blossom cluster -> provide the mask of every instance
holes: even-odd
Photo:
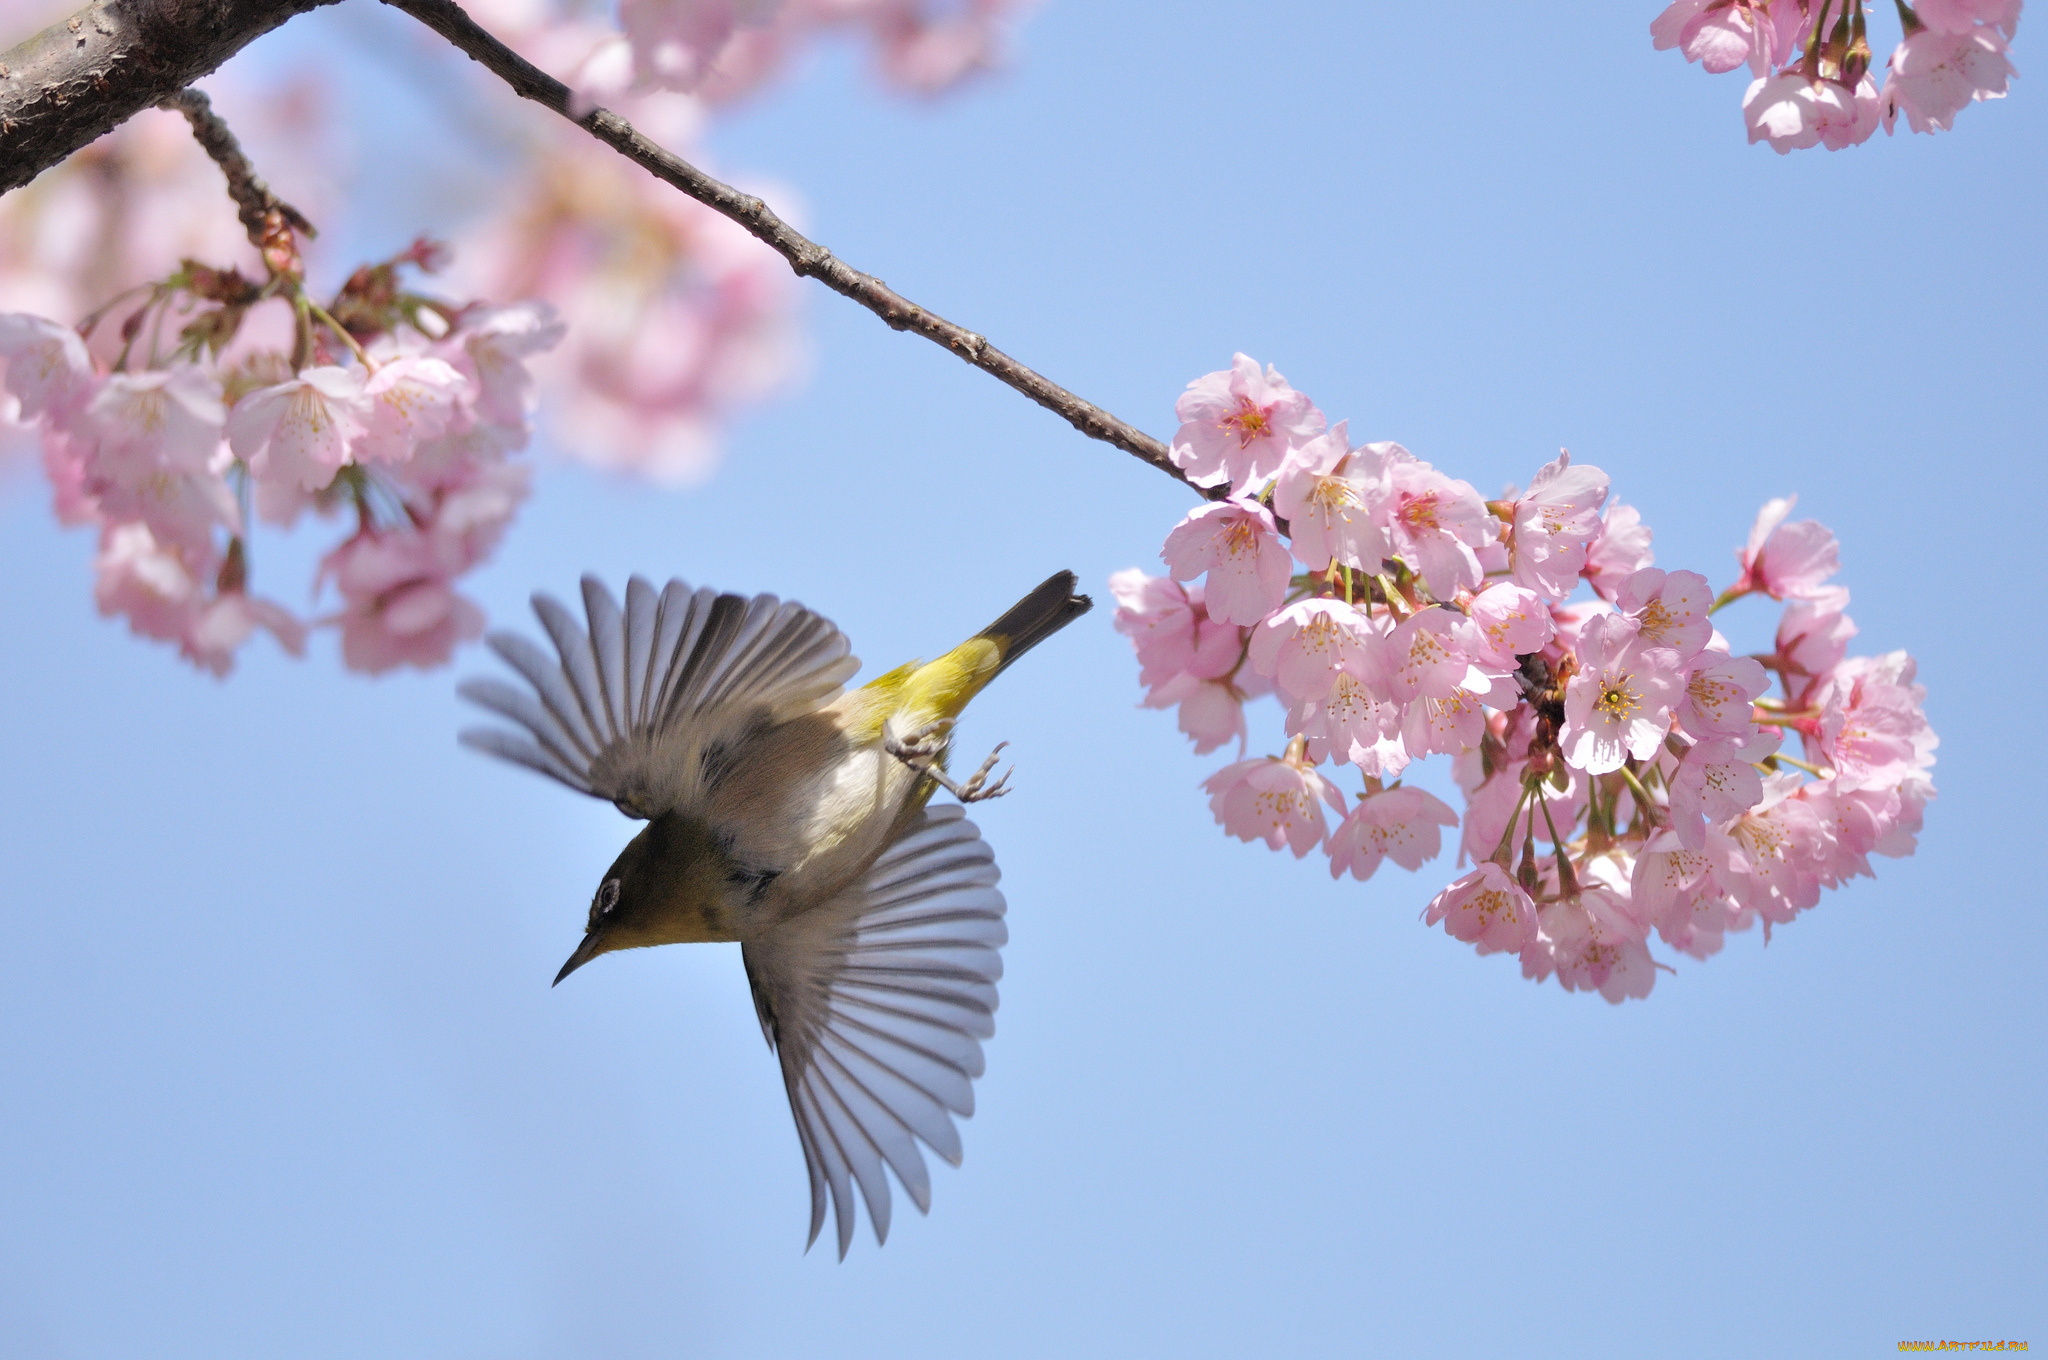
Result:
[[[1713,74],[1747,66],[1754,77],[1744,97],[1743,112],[1750,142],[1766,141],[1780,154],[1821,144],[1833,151],[1868,140],[1881,124],[1889,135],[1902,114],[1913,132],[1946,131],[1968,103],[2003,97],[2015,71],[2008,52],[2024,0],[1897,0],[1904,36],[1889,58],[1882,87],[1875,82],[1863,0],[1674,0],[1650,25],[1657,50],[1675,48]]]
[[[619,14],[636,86],[702,92],[711,99],[728,100],[752,91],[785,65],[814,36],[834,30],[859,34],[871,42],[877,74],[886,83],[926,95],[938,92],[1001,61],[1011,22],[1031,0],[963,0],[959,3],[936,3],[932,0],[621,0]]]
[[[313,593],[331,581],[341,608],[313,622],[338,626],[346,665],[367,672],[444,662],[457,642],[480,634],[483,615],[452,583],[488,555],[526,493],[528,470],[508,457],[528,442],[534,392],[524,361],[558,341],[563,328],[544,304],[453,307],[407,289],[405,272],[438,266],[445,250],[425,240],[393,259],[358,269],[324,306],[304,290],[294,233],[274,216],[264,242],[265,282],[187,260],[168,277],[130,290],[74,328],[32,313],[0,313],[0,370],[13,420],[34,430],[62,522],[97,527],[96,598],[102,614],[125,616],[136,633],[174,644],[190,662],[224,676],[241,646],[260,628],[297,655],[309,622],[252,590],[251,521],[287,528],[308,514],[350,519],[353,531],[320,561]],[[110,331],[111,358],[95,351]]]
[[[1598,468],[1561,456],[1492,501],[1390,441],[1359,445],[1276,372],[1239,353],[1230,370],[1198,378],[1180,399],[1173,462],[1217,498],[1192,511],[1164,540],[1164,577],[1129,569],[1112,577],[1117,626],[1134,644],[1147,706],[1174,709],[1199,755],[1237,739],[1239,759],[1205,781],[1213,813],[1227,833],[1302,856],[1321,846],[1333,877],[1370,878],[1388,858],[1410,871],[1440,853],[1445,830],[1459,827],[1459,861],[1474,866],[1430,902],[1425,918],[1483,953],[1515,952],[1525,976],[1620,999],[1647,995],[1656,975],[1649,940],[1701,959],[1717,952],[1727,931],[1786,923],[1847,879],[1871,873],[1869,856],[1910,854],[1929,798],[1935,743],[1910,655],[1855,656],[1835,537],[1815,520],[1788,521],[1792,500],[1767,503],[1739,554],[1739,576],[1718,595],[1702,574],[1653,566],[1650,531]],[[1738,657],[1709,616],[1752,594],[1783,603],[1772,651]],[[1246,700],[1267,694],[1285,707],[1284,753],[1247,760]],[[1449,756],[1464,815],[1400,777],[1428,755]],[[1337,782],[1347,764],[1363,783],[1354,801]]]

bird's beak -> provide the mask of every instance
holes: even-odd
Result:
[[[600,946],[598,934],[594,931],[586,934],[581,942],[559,971],[552,985],[558,985],[565,978],[603,951]]]

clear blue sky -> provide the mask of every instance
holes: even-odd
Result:
[[[2048,1340],[2044,1045],[2038,516],[2047,494],[2041,77],[1960,116],[1958,132],[1782,158],[1742,141],[1739,77],[1709,78],[1647,44],[1656,7],[1050,3],[1027,27],[1017,70],[929,112],[877,95],[841,57],[720,129],[721,163],[799,186],[813,230],[850,260],[1159,435],[1181,385],[1242,349],[1276,365],[1359,438],[1392,438],[1491,491],[1570,446],[1655,525],[1659,562],[1725,579],[1755,507],[1787,491],[1839,533],[1863,649],[1914,651],[1943,746],[1923,846],[1764,941],[1752,932],[1623,1008],[1533,985],[1416,921],[1450,862],[1357,885],[1218,833],[1170,717],[1136,709],[1135,666],[1102,610],[1011,672],[969,715],[965,742],[1012,741],[1018,793],[981,813],[1012,908],[1003,1005],[961,1171],[937,1170],[932,1216],[900,1215],[887,1248],[800,1254],[808,1192],[778,1077],[750,1010],[735,946],[690,946],[609,958],[551,992],[599,873],[631,830],[615,811],[459,750],[456,671],[371,682],[341,672],[331,637],[296,665],[259,643],[223,686],[91,613],[89,539],[56,530],[33,484],[0,499],[6,779],[1,785],[0,1352],[25,1360],[1126,1355],[1874,1356],[1916,1338]],[[1059,566],[1093,583],[1152,556],[1190,497],[936,350],[814,288],[809,386],[736,430],[728,467],[703,490],[660,494],[555,464],[476,591],[497,621],[521,624],[526,592],[635,571],[797,596],[836,619],[876,667],[951,644]],[[372,52],[403,20],[358,0],[295,21],[239,61],[319,52],[361,82],[360,156],[388,184],[429,180],[448,161]],[[375,250],[443,221],[392,201],[344,229]],[[498,90],[475,96],[492,117],[544,117]]]

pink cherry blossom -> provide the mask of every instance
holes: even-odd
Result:
[[[453,590],[450,581],[466,565],[459,550],[449,541],[402,529],[387,533],[361,532],[331,552],[321,564],[321,575],[333,579],[344,600],[344,609],[335,621],[341,627],[343,659],[348,668],[376,675],[407,664],[424,669],[447,662],[456,644],[482,635],[484,619],[480,609]]]
[[[1141,701],[1141,706],[1151,708],[1177,708],[1177,727],[1193,740],[1195,755],[1207,754],[1236,738],[1241,758],[1249,738],[1243,710],[1246,693],[1227,679],[1206,679],[1184,671],[1153,687]]]
[[[1111,590],[1119,605],[1112,625],[1131,640],[1141,665],[1140,683],[1152,689],[1185,672],[1207,680],[1224,676],[1236,667],[1242,654],[1244,631],[1235,625],[1220,624],[1208,619],[1199,587],[1191,588],[1166,577],[1154,577],[1136,569],[1126,569],[1110,577]]]
[[[138,521],[148,524],[157,541],[204,555],[212,553],[215,529],[224,527],[231,533],[242,532],[241,513],[232,489],[218,472],[210,469],[196,472],[158,470],[145,475],[116,478],[92,476],[86,483],[92,491],[95,514],[111,521]]]
[[[1456,632],[1461,646],[1476,665],[1507,671],[1515,669],[1520,655],[1540,652],[1555,634],[1555,623],[1544,600],[1533,591],[1513,584],[1501,583],[1489,587],[1466,602],[1467,625]]]
[[[1261,758],[1237,762],[1217,772],[1204,783],[1215,819],[1230,834],[1247,842],[1263,839],[1273,850],[1289,845],[1298,859],[1322,841],[1328,827],[1320,804],[1326,803],[1341,816],[1345,812],[1342,794],[1303,759],[1290,756]]]
[[[6,390],[19,400],[18,419],[31,420],[46,416],[65,422],[89,397],[96,374],[85,345],[74,329],[38,316],[17,313],[0,315],[0,364],[5,364]]]
[[[1642,524],[1639,511],[1617,500],[1610,500],[1603,514],[1601,528],[1589,547],[1583,574],[1596,593],[1611,601],[1630,576],[1654,563],[1650,529]]]
[[[1798,499],[1794,496],[1767,502],[1754,522],[1747,545],[1736,553],[1743,572],[1730,593],[1763,592],[1775,599],[1816,597],[1839,566],[1837,542],[1832,532],[1815,520],[1783,523]]]
[[[1397,446],[1390,446],[1384,457],[1382,477],[1372,496],[1372,514],[1386,531],[1389,550],[1423,578],[1431,591],[1445,599],[1460,589],[1478,589],[1484,573],[1475,549],[1498,540],[1498,524],[1470,484],[1445,476]]]
[[[1703,0],[1676,0],[1651,23],[1654,49],[1680,48],[1687,61],[1699,61],[1706,72],[1720,74],[1746,64],[1759,76],[1790,53],[1803,22],[1799,4],[1788,0],[1723,0],[1722,4]]]
[[[1766,141],[1779,155],[1825,143],[1828,149],[1838,149],[1867,140],[1878,127],[1884,103],[1874,82],[1866,73],[1853,90],[1834,80],[1808,76],[1792,67],[1776,75],[1758,78],[1749,88],[1742,105],[1750,142]]]
[[[462,407],[468,381],[444,360],[416,354],[402,354],[384,361],[362,387],[362,432],[352,448],[354,460],[365,463],[399,464],[409,460],[419,443],[439,437],[467,416]]]
[[[1642,645],[1670,648],[1679,654],[1681,662],[1688,661],[1705,647],[1714,631],[1708,617],[1714,598],[1709,582],[1696,572],[1684,571],[1668,573],[1653,567],[1634,574],[1613,600],[1617,612],[1636,621]]]
[[[1844,789],[1892,788],[1915,771],[1933,764],[1937,740],[1923,713],[1925,687],[1915,683],[1916,664],[1909,654],[1899,650],[1884,656],[1847,659],[1808,695],[1808,702],[1822,711],[1815,740],[1809,740],[1809,750],[1834,769],[1836,781]]]
[[[1441,827],[1456,827],[1458,817],[1446,804],[1422,789],[1402,787],[1369,794],[1356,805],[1329,838],[1328,849],[1332,878],[1340,878],[1347,871],[1360,881],[1369,879],[1386,857],[1412,872],[1441,852]]]
[[[540,302],[523,302],[475,313],[465,318],[462,329],[441,346],[442,356],[475,383],[474,409],[479,419],[517,437],[512,447],[524,447],[528,417],[534,408],[533,379],[524,361],[557,345],[567,329],[550,305]]]
[[[1424,917],[1428,925],[1442,924],[1452,937],[1475,945],[1479,954],[1525,951],[1536,939],[1538,912],[1528,896],[1499,865],[1488,861],[1448,885],[1430,902]]]
[[[1292,573],[1291,556],[1280,541],[1271,513],[1254,500],[1234,499],[1201,505],[1170,532],[1160,553],[1174,579],[1188,580],[1207,572],[1203,598],[1211,618],[1251,627],[1283,603]]]
[[[1359,658],[1334,673],[1324,693],[1297,699],[1287,710],[1287,732],[1306,739],[1306,751],[1311,760],[1355,764],[1363,773],[1376,778],[1398,777],[1411,758],[1401,738],[1401,710],[1376,690],[1365,672],[1369,663]]]
[[[1575,589],[1593,539],[1602,529],[1600,512],[1610,486],[1607,474],[1592,465],[1572,466],[1568,452],[1561,452],[1560,457],[1539,470],[1527,491],[1513,501],[1509,547],[1514,582],[1553,600],[1562,600]]]
[[[1283,694],[1295,699],[1318,698],[1328,692],[1338,672],[1348,667],[1363,675],[1364,660],[1378,651],[1381,642],[1364,613],[1338,599],[1321,598],[1298,601],[1265,618],[1250,634],[1247,657],[1259,674],[1273,678]]]
[[[1721,950],[1725,933],[1733,922],[1732,906],[1710,873],[1711,861],[1703,851],[1686,850],[1669,830],[1654,833],[1637,857],[1630,873],[1631,910],[1668,944],[1702,960]]]
[[[1763,798],[1763,784],[1757,763],[1778,752],[1783,734],[1769,728],[1754,728],[1741,738],[1717,737],[1697,741],[1687,752],[1670,781],[1670,813],[1673,828],[1683,848],[1700,853],[1705,847],[1706,823],[1722,824],[1756,806]]]
[[[1647,996],[1655,982],[1655,966],[1647,950],[1646,927],[1634,917],[1624,896],[1606,888],[1589,888],[1576,898],[1546,904],[1538,914],[1539,939],[1521,950],[1524,975],[1540,981],[1554,970],[1561,985],[1568,991],[1598,991],[1610,1004]]]
[[[204,584],[201,578],[215,566],[204,558],[192,560],[176,549],[160,545],[145,523],[110,524],[102,534],[96,569],[95,599],[102,616],[125,615],[136,634],[172,642],[182,638],[203,600]]]
[[[1831,670],[1845,657],[1848,644],[1858,631],[1856,624],[1842,610],[1847,605],[1848,591],[1828,586],[1811,599],[1789,601],[1780,619],[1775,642],[1778,658],[1797,675],[1820,676]]]
[[[1881,97],[1885,127],[1892,132],[1899,114],[1904,113],[1913,132],[1950,131],[1955,115],[1972,102],[2005,97],[2010,78],[2018,73],[2008,58],[2006,44],[1994,27],[1979,26],[1955,33],[1927,26],[1909,35],[1893,52]]]
[[[641,85],[685,91],[694,89],[709,73],[740,25],[759,26],[773,20],[782,0],[621,0],[618,17],[631,47],[635,77]]]
[[[160,473],[196,473],[209,471],[220,446],[225,416],[220,385],[210,373],[194,364],[177,364],[167,369],[112,374],[103,380],[85,406],[85,419],[98,448],[92,465],[99,474],[134,486]]]
[[[1322,434],[1327,424],[1323,414],[1269,365],[1262,374],[1256,361],[1241,353],[1234,354],[1231,370],[1208,374],[1190,383],[1176,404],[1176,416],[1183,422],[1171,443],[1171,458],[1199,487],[1228,482],[1234,494],[1241,494],[1278,471],[1289,450]]]
[[[1628,755],[1646,761],[1656,752],[1669,728],[1671,712],[1683,691],[1678,655],[1668,648],[1638,647],[1633,622],[1612,614],[1589,622],[1579,648],[1580,669],[1568,682],[1565,703],[1566,724],[1559,738],[1567,763],[1592,775],[1620,769]]]
[[[1389,445],[1370,445],[1356,451],[1349,448],[1346,421],[1340,421],[1328,432],[1293,449],[1281,463],[1273,501],[1280,516],[1289,522],[1292,552],[1313,572],[1326,570],[1331,562],[1376,573],[1389,552],[1385,535],[1367,507],[1367,497]]]
[[[1919,20],[1929,28],[1946,33],[1967,34],[1978,24],[1989,25],[2002,30],[2007,40],[2014,36],[2024,0],[1917,0],[1914,7]]]
[[[180,648],[191,661],[220,677],[230,672],[235,655],[259,627],[269,632],[291,656],[303,655],[306,629],[288,610],[270,601],[252,597],[239,590],[225,592],[199,608],[188,621]]]
[[[311,367],[285,382],[251,392],[240,399],[227,419],[227,437],[234,452],[259,479],[273,481],[307,492],[319,491],[331,482],[336,471],[351,461],[353,444],[361,437],[368,411],[362,371],[331,366]]]
[[[1462,689],[1441,697],[1425,695],[1414,700],[1404,711],[1400,736],[1404,750],[1415,758],[1438,753],[1456,755],[1479,744],[1486,722],[1485,703],[1480,694]]]
[[[1811,806],[1793,796],[1802,782],[1795,774],[1766,775],[1763,800],[1723,829],[1709,825],[1706,832],[1707,851],[1716,881],[1738,905],[1753,910],[1769,925],[1782,924],[1818,902],[1821,888],[1816,865],[1822,830]]]
[[[1492,682],[1475,668],[1456,640],[1460,616],[1440,606],[1431,606],[1403,621],[1388,636],[1379,653],[1384,690],[1399,704],[1405,706],[1425,697],[1448,698],[1462,690],[1490,692]]]
[[[1694,737],[1731,737],[1747,735],[1753,725],[1753,701],[1769,690],[1769,677],[1761,663],[1751,657],[1736,658],[1712,649],[1701,652],[1686,665],[1684,692],[1675,710],[1679,723]]]

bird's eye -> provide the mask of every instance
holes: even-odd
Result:
[[[617,904],[620,894],[620,881],[615,878],[606,880],[600,887],[595,904],[595,914],[601,916],[609,913]]]

